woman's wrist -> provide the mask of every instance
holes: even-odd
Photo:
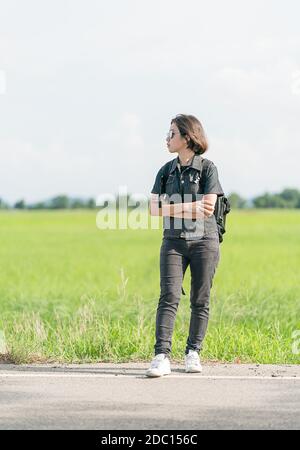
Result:
[[[183,212],[190,213],[192,212],[192,203],[187,202],[182,204],[183,205],[182,210]]]

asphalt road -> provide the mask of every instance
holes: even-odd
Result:
[[[0,429],[84,429],[107,430],[173,430],[232,429],[300,429],[300,366],[262,366],[209,364],[204,366],[203,374],[186,374],[182,364],[172,364],[172,374],[161,378],[146,378],[144,373],[149,364],[141,363],[132,363],[122,364],[103,363],[92,365],[57,365],[19,366],[0,364]]]

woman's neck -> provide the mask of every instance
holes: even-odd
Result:
[[[188,149],[186,149],[178,153],[178,156],[180,163],[182,166],[189,165],[191,162],[193,158],[194,154],[194,152]]]

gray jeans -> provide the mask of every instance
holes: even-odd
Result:
[[[208,234],[197,240],[187,240],[180,238],[163,238],[160,253],[160,285],[161,291],[156,316],[156,343],[154,347],[156,355],[160,353],[171,354],[172,337],[175,319],[181,295],[181,289],[184,276],[186,269],[190,264],[191,278],[191,285],[190,302],[191,314],[189,330],[189,335],[186,344],[185,355],[191,349],[200,352],[207,328],[209,317],[209,309],[210,293],[216,268],[220,258],[220,253],[218,231]]]

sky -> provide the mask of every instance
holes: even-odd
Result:
[[[118,192],[119,186],[127,186],[129,193],[149,195],[159,168],[175,156],[168,152],[165,138],[175,114],[193,114],[201,121],[208,137],[209,149],[205,156],[216,164],[224,193],[236,192],[247,198],[289,187],[300,189],[299,169],[300,165],[300,5],[299,1],[255,0],[250,1],[154,0],[150,1],[136,0],[42,0],[0,0],[0,198],[12,203],[20,199],[33,202],[64,194],[86,198]]]

